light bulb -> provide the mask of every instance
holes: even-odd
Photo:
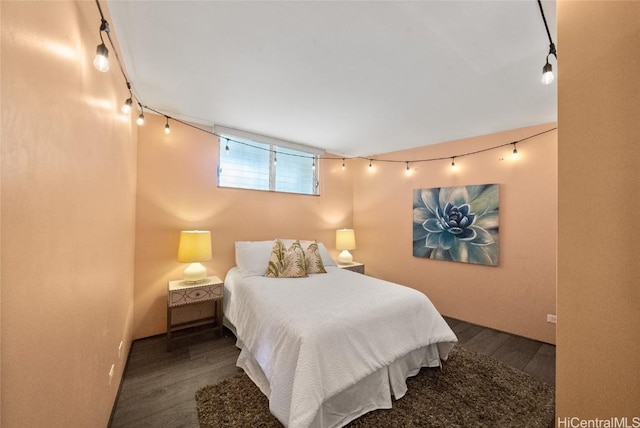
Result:
[[[102,72],[106,72],[109,70],[108,55],[108,50],[104,43],[97,46],[96,53],[93,63],[96,69]]]
[[[345,159],[343,159],[342,164],[342,170],[346,169],[345,168]]]
[[[451,168],[452,170],[456,170],[457,168],[455,161],[455,158],[452,158]]]
[[[512,153],[512,157],[513,159],[517,159],[519,156],[517,149],[514,144],[514,148]]]
[[[315,161],[314,159],[312,166],[312,170],[315,171],[316,167]]]
[[[229,155],[230,151],[228,144],[228,141],[225,148],[225,150],[227,155]]]
[[[144,123],[144,116],[141,112],[136,121],[136,122],[138,126],[142,126]]]
[[[132,100],[131,98],[128,98],[123,105],[121,109],[122,113],[124,114],[128,114],[131,112]]]
[[[543,74],[541,80],[543,84],[547,85],[551,84],[554,80],[554,75],[552,70],[552,66],[548,61],[543,68]]]
[[[168,135],[171,131],[170,132],[170,127],[168,123],[165,126],[164,132]]]

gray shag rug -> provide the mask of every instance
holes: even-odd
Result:
[[[423,368],[418,375],[407,380],[408,391],[403,398],[393,401],[393,408],[372,411],[349,423],[348,427],[554,427],[555,387],[542,382],[525,373],[459,346],[455,346],[442,370]],[[269,413],[268,400],[245,374],[240,374],[214,385],[203,388],[196,393],[197,409],[201,428],[220,427],[282,427],[281,423]]]

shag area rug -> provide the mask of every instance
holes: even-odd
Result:
[[[498,427],[554,427],[555,388],[507,365],[456,345],[442,369],[422,369],[418,375],[407,380],[408,391],[403,398],[393,401],[393,409],[383,409],[370,412],[351,422],[347,427]],[[221,383],[203,388],[196,393],[197,409],[201,428],[224,427],[282,427],[281,423],[269,413],[268,400],[244,373],[228,379]]]

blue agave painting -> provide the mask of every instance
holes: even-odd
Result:
[[[499,184],[466,186],[423,189],[414,189],[413,206],[413,256],[418,257],[488,265],[497,265],[499,252],[498,238],[499,234]]]

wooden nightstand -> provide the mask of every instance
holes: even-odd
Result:
[[[212,321],[219,328],[221,336],[223,329],[223,304],[224,286],[223,281],[216,276],[211,276],[198,283],[191,283],[181,280],[169,281],[168,286],[167,315],[167,351],[171,350],[172,333],[181,329],[210,323]],[[172,322],[172,310],[181,306],[204,302],[214,301],[215,316],[198,319],[173,325]]]
[[[362,263],[356,262],[352,262],[348,264],[342,264],[338,263],[338,267],[342,269],[346,269],[355,272],[362,274],[365,274],[365,265]]]

